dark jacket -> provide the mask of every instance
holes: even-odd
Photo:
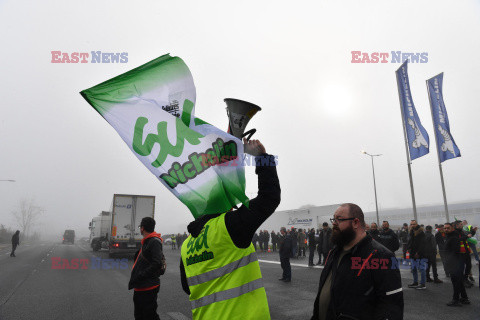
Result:
[[[441,232],[437,232],[435,235],[436,244],[437,244],[439,252],[440,251],[444,251],[445,249],[445,244],[447,237],[447,236],[445,233],[443,236]]]
[[[277,240],[277,235],[273,232],[271,232],[271,240],[272,244],[276,244]]]
[[[416,228],[411,230],[410,233],[410,237],[408,245],[408,251],[409,249],[411,259],[416,259],[415,255],[418,254],[418,259],[427,258],[426,249],[425,247],[426,243],[425,238],[425,234],[422,227],[421,226],[417,226]]]
[[[140,256],[139,254],[140,250],[135,254],[134,261],[136,261],[131,272],[131,277],[128,285],[128,289],[137,288],[146,288],[158,285],[160,284],[160,271],[162,267],[162,261],[163,255],[161,238],[153,237],[144,239],[142,246]]]
[[[293,241],[291,235],[287,234],[285,235],[281,235],[279,238],[279,252],[280,258],[290,258],[294,255],[292,250],[293,246]]]
[[[270,234],[268,232],[264,232],[264,242],[268,243],[270,239]]]
[[[290,236],[292,240],[292,245],[294,248],[298,247],[298,232],[296,230],[292,230],[290,233]]]
[[[13,236],[12,237],[12,245],[19,245],[19,233],[15,232]]]
[[[392,229],[383,230],[383,228],[379,233],[378,238],[378,242],[379,242],[384,246],[394,253],[395,251],[399,249],[399,242],[398,237]]]
[[[303,231],[298,234],[298,245],[301,249],[302,248],[306,247],[305,241],[306,239],[306,235]]]
[[[332,229],[329,226],[326,230],[322,229],[320,232],[319,237],[319,248],[322,253],[328,253],[333,247],[331,240]]]
[[[379,235],[380,233],[378,229],[372,229],[368,232],[371,237],[378,242],[379,242]]]
[[[458,231],[454,230],[454,231],[448,234],[447,235],[444,246],[445,252],[445,268],[448,270],[444,270],[448,273],[454,273],[459,272],[458,267],[459,269],[459,264],[461,259],[460,246],[461,237]]]
[[[387,319],[392,320],[403,319],[403,311],[404,305],[400,272],[398,268],[392,268],[392,252],[377,242],[372,240],[371,235],[367,235],[338,263],[338,259],[343,249],[336,247],[330,251],[327,261],[321,275],[318,293],[315,302],[312,320],[317,320],[319,316],[319,298],[321,291],[330,272],[332,273],[331,297],[326,319],[380,320]],[[384,259],[389,262],[384,269],[380,268],[379,259]],[[359,266],[363,264],[364,259],[368,259],[369,268],[365,265],[364,269]],[[360,261],[354,265],[353,260]],[[377,263],[378,268],[374,267],[374,263]]]
[[[316,241],[315,230],[311,230],[308,234],[308,244],[311,249],[314,249],[316,246]]]
[[[408,243],[408,239],[409,235],[408,231],[402,228],[399,233],[399,238],[402,243],[402,244],[406,244]]]
[[[437,252],[436,247],[436,243],[435,236],[430,231],[426,231],[425,234],[425,254],[429,257],[427,258],[432,259],[436,256]]]
[[[259,190],[256,198],[250,200],[248,209],[244,204],[237,210],[230,211],[225,214],[225,224],[229,235],[233,243],[236,247],[245,249],[250,246],[257,230],[275,211],[279,204],[281,199],[281,191],[278,177],[276,167],[272,165],[260,166],[259,164],[262,159],[270,158],[270,164],[275,163],[275,159],[273,155],[264,154],[255,158],[257,166],[255,171],[258,176],[258,186]],[[206,223],[211,219],[219,217],[222,213],[201,216],[189,224],[187,228],[192,237],[196,238],[201,232]],[[180,276],[183,290],[188,294],[190,293],[182,259],[180,259]],[[262,241],[260,234],[257,241]]]

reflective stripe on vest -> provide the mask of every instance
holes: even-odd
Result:
[[[233,243],[225,224],[225,213],[208,221],[198,236],[194,238],[191,234],[182,244],[181,255],[190,292],[189,298],[192,310],[192,319],[197,320],[221,320],[225,319],[234,320],[255,320],[259,319],[266,320],[270,319],[269,307],[258,260],[252,244],[247,248],[239,248]]]
[[[192,309],[199,308],[213,303],[234,298],[263,287],[263,282],[261,277],[259,279],[252,281],[241,286],[223,291],[217,292],[207,296],[205,296],[196,300],[191,301],[191,305]]]
[[[187,278],[188,284],[190,286],[192,286],[207,282],[214,279],[221,277],[227,274],[232,272],[237,269],[246,266],[252,262],[257,261],[257,257],[255,252],[252,253],[222,267],[208,272]]]

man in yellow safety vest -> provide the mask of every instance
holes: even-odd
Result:
[[[280,202],[280,187],[276,169],[275,157],[267,154],[263,145],[257,140],[248,141],[244,139],[245,147],[245,153],[255,156],[256,170],[259,182],[258,196],[250,201],[248,207],[242,205],[239,209],[228,212],[201,216],[189,224],[188,229],[190,235],[184,242],[181,249],[181,259],[180,266],[182,287],[189,296],[192,310],[193,319],[205,319],[212,320],[221,319],[238,320],[259,319],[271,319],[268,304],[258,260],[252,242],[252,238],[256,231],[261,225],[276,209]]]

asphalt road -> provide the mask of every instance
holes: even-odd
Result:
[[[126,289],[132,264],[131,260],[109,269],[92,268],[97,258],[108,258],[105,252],[93,254],[87,245],[78,244],[70,245],[47,243],[23,244],[17,249],[17,258],[9,258],[10,248],[0,248],[0,320],[43,319],[68,319],[72,320],[99,319],[133,319],[133,292]],[[292,283],[286,283],[278,281],[281,272],[277,253],[258,253],[270,308],[272,319],[310,319],[313,303],[316,295],[321,268],[308,268],[306,259],[292,260]],[[417,291],[406,288],[412,278],[409,270],[402,270],[405,304],[405,319],[447,319],[451,320],[452,316],[470,320],[480,319],[480,291],[478,287],[478,266],[475,266],[476,287],[467,290],[473,305],[457,308],[450,308],[445,305],[451,298],[452,286],[448,278],[444,277],[443,269],[439,271],[443,284],[427,284],[427,290]],[[158,301],[160,318],[164,320],[181,320],[190,319],[191,315],[188,298],[181,289],[178,270],[179,252],[165,247],[165,253],[168,265],[166,274],[162,278]],[[78,269],[53,269],[54,258],[66,259],[71,263],[73,259],[89,259],[88,268],[82,269],[82,263],[78,264]]]

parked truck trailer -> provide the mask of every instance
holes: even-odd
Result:
[[[110,257],[119,254],[126,254],[135,253],[141,246],[141,241],[143,237],[140,232],[139,228],[141,221],[144,217],[150,217],[154,218],[155,204],[155,196],[139,195],[114,194],[111,211],[111,227],[109,235],[108,248]]]

